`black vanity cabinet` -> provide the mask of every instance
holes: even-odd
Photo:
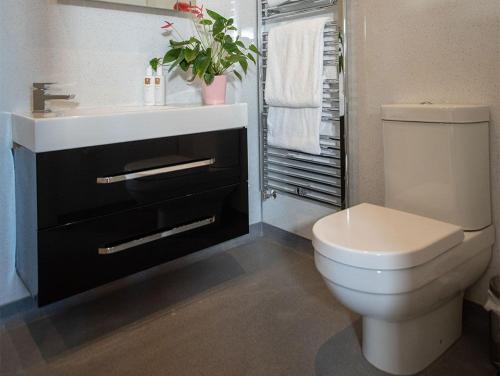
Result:
[[[19,274],[41,306],[222,242],[248,233],[248,200],[246,128],[219,131],[35,154],[23,147],[15,147],[18,235],[16,265]]]

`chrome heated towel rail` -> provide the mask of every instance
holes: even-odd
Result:
[[[332,21],[326,24],[325,31],[324,65],[328,69],[338,69],[339,63],[339,51],[343,49],[339,41],[339,35],[340,29],[333,17],[337,0],[291,0],[277,7],[268,7],[266,0],[262,0],[259,8],[260,22],[260,47],[262,54],[260,61],[260,123],[262,163],[261,170],[262,179],[261,184],[264,199],[268,199],[282,193],[309,200],[341,209],[346,207],[346,134],[344,116],[341,116],[340,106],[344,105],[339,96],[339,80],[335,78],[325,79],[323,83],[323,111],[320,144],[322,151],[320,155],[313,155],[296,151],[273,147],[267,144],[267,119],[268,107],[264,98],[266,80],[267,56],[267,29],[269,24],[331,12],[332,16]]]

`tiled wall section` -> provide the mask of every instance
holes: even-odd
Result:
[[[69,85],[60,90],[76,94],[80,106],[133,105],[142,104],[142,82],[147,62],[152,57],[165,53],[169,37],[162,34],[160,27],[166,19],[173,20],[179,32],[187,36],[191,33],[189,20],[177,17],[170,12],[83,0],[2,0],[0,17],[0,111],[30,111],[30,87],[33,82],[58,82]],[[252,69],[243,85],[232,81],[228,96],[230,101],[249,102],[249,145],[251,222],[261,222],[259,183],[259,167],[256,84],[256,70]],[[204,6],[235,18],[237,26],[242,30],[242,36],[252,40],[255,36],[256,16],[256,3],[252,1],[220,0],[203,0]],[[201,102],[199,85],[188,85],[180,75],[174,73],[167,83],[168,103]],[[1,288],[10,286],[15,275],[13,261],[13,246],[0,249],[0,263],[10,259],[8,267],[0,270],[0,305],[16,299]],[[13,224],[0,223],[1,227]]]
[[[491,140],[492,190],[494,217],[498,227],[496,234],[500,235],[500,186],[500,31],[500,3],[496,0],[418,0],[386,0],[382,1],[348,0],[348,10],[350,25],[350,92],[351,126],[350,130],[351,172],[351,191],[353,203],[368,202],[383,204],[384,200],[382,135],[380,116],[380,105],[386,103],[418,103],[424,101],[439,103],[472,103],[487,104],[491,106]],[[487,276],[468,297],[480,303],[485,299]],[[494,258],[488,275],[499,273],[500,254],[498,243],[494,250]]]

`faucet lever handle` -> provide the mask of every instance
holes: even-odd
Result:
[[[39,89],[41,90],[45,90],[49,88],[52,85],[57,84],[53,82],[44,82],[42,83],[33,83],[33,88]]]

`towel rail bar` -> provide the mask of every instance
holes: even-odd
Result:
[[[322,175],[314,173],[310,173],[306,171],[269,164],[266,168],[267,174],[271,173],[282,174],[293,177],[297,177],[306,180],[314,182],[318,182],[324,184],[333,186],[339,188],[342,186],[341,180],[337,177]]]
[[[334,113],[339,112],[339,108],[338,104],[336,104],[332,103],[331,105],[323,106],[322,108],[323,112],[327,112],[328,113],[332,112]],[[265,111],[264,113],[267,115],[267,111],[269,107],[266,103],[263,107]],[[328,100],[327,103],[329,103],[332,101]]]
[[[290,0],[279,6],[269,7],[267,0],[261,0],[259,5],[260,31],[260,48],[262,55],[259,60],[260,72],[259,81],[261,152],[262,191],[264,199],[275,197],[277,192],[338,209],[344,208],[346,204],[345,189],[346,185],[345,162],[344,118],[340,114],[341,100],[338,75],[333,75],[330,67],[339,67],[339,49],[343,48],[338,38],[342,30],[335,20],[326,23],[324,34],[324,54],[323,61],[327,78],[323,79],[322,131],[329,131],[320,136],[321,153],[317,155],[310,154],[273,146],[267,144],[267,119],[269,107],[265,101],[265,95],[267,68],[268,36],[267,25],[276,22],[286,21],[293,18],[303,18],[330,11],[335,12],[337,0]]]
[[[341,197],[341,190],[337,187],[332,186],[310,181],[295,177],[292,177],[281,173],[269,172],[268,178],[269,180],[296,186],[299,187],[311,189],[319,192],[329,194],[333,196]]]
[[[309,15],[313,15],[332,7],[336,4],[337,0],[299,0],[295,1],[289,1],[276,7],[269,7],[267,1],[261,1],[262,10],[261,19],[265,22],[272,22],[281,21],[296,17],[304,17]]]
[[[299,187],[293,186],[286,184],[274,182],[270,182],[269,187],[280,191],[281,192],[296,195],[303,198],[308,198],[317,201],[323,202],[338,207],[339,209],[342,208],[342,199],[328,194],[317,192]]]
[[[339,162],[338,157],[333,156],[321,155],[317,156],[299,152],[278,148],[268,148],[267,155],[270,156],[274,156],[289,159],[302,161],[324,165],[328,166],[339,167]]]
[[[324,35],[327,36],[329,36],[326,34],[333,33],[330,29],[334,29],[336,32],[338,28],[337,22],[335,21],[330,21],[332,22],[327,22],[325,25],[325,30]],[[263,42],[267,42],[268,34],[268,32],[262,32],[262,40]]]

